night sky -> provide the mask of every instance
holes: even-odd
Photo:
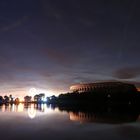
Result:
[[[139,86],[140,78],[140,7],[140,0],[0,0],[0,94],[4,95],[9,93],[18,96],[28,94],[28,90],[33,87],[42,92],[53,92],[56,94],[68,91],[71,84],[85,82],[107,81],[113,80],[126,81],[131,82]]]

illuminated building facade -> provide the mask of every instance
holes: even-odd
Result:
[[[132,84],[125,83],[121,82],[103,82],[101,83],[94,83],[80,84],[72,85],[70,88],[71,91],[74,92],[84,93],[85,92],[105,92],[110,93],[114,92],[113,93],[119,92],[123,93],[122,92],[124,93],[129,92],[133,91],[131,92],[137,91],[136,87]]]

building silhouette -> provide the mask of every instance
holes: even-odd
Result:
[[[73,92],[77,92],[81,93],[86,92],[98,92],[113,93],[117,93],[119,92],[124,93],[137,91],[136,87],[132,84],[125,83],[121,82],[103,82],[99,83],[90,83],[80,84],[72,85],[70,88],[71,91]]]

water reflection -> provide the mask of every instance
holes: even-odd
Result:
[[[117,114],[113,113],[97,113],[93,112],[95,113],[91,112],[90,113],[86,112],[88,113],[82,112],[71,112],[69,113],[70,115],[70,120],[74,121],[78,121],[83,123],[84,122],[94,122],[99,123],[118,124],[131,122],[135,122],[137,119],[139,115],[137,114],[125,114],[115,113]]]
[[[37,117],[48,114],[51,114],[55,112],[62,114],[62,112],[64,112],[69,116],[69,120],[72,121],[80,122],[85,123],[107,123],[117,124],[133,122],[138,121],[140,120],[139,113],[140,115],[140,112],[135,110],[135,111],[131,109],[127,108],[125,108],[125,111],[122,111],[122,110],[118,112],[118,109],[117,111],[113,109],[107,108],[106,110],[102,110],[98,109],[98,111],[93,109],[92,110],[87,108],[83,110],[80,109],[82,108],[74,108],[60,107],[56,107],[49,105],[49,106],[45,104],[21,104],[17,105],[13,104],[8,104],[10,105],[4,105],[0,106],[0,110],[1,112],[18,113],[22,113],[27,115],[29,119],[34,119]]]
[[[50,106],[45,105],[47,104],[21,104],[21,103],[17,105],[13,104],[4,105],[0,106],[0,112],[4,112],[9,113],[7,112],[12,113],[27,113],[27,114],[30,119],[34,119],[35,117],[43,115],[54,112],[54,109]],[[55,110],[57,110],[56,108]]]
[[[33,104],[32,104],[30,108],[28,108],[28,116],[32,119],[34,119],[36,116],[36,110]]]
[[[139,113],[140,115],[139,109],[129,108],[124,108],[123,110],[119,109],[106,108],[100,109],[96,107],[94,108],[90,108],[86,106],[84,107],[74,107],[68,106],[70,107],[58,106],[60,107],[49,106],[45,104],[26,104],[12,105],[4,105],[0,106],[0,130],[1,134],[0,138],[5,140],[18,139],[32,139],[36,140],[41,139],[41,140],[50,139],[54,140],[63,139],[61,140],[70,139],[78,139],[83,140],[88,139],[90,140],[97,139],[101,140],[106,139],[113,139],[118,140],[129,139],[129,137],[136,139],[134,140],[139,140],[140,136],[140,128],[139,119],[140,121]]]

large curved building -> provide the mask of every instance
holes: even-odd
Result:
[[[137,90],[135,86],[132,84],[125,83],[121,82],[102,82],[98,83],[90,83],[80,84],[72,85],[70,88],[71,91],[73,92],[77,92],[81,93],[86,92],[105,92],[109,93],[116,92],[128,92],[135,91]]]

